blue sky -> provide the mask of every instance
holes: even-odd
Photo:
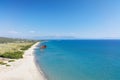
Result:
[[[18,37],[22,37],[29,38],[27,37],[46,36],[73,36],[77,38],[86,39],[104,39],[108,38],[115,39],[120,39],[120,0],[0,0],[0,36]]]

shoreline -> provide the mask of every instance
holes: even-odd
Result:
[[[38,42],[36,43],[29,48],[29,49],[24,52],[23,58],[15,61],[16,62],[11,62],[10,65],[12,66],[8,67],[4,66],[0,66],[0,80],[46,80],[46,78],[41,70],[37,65],[35,58],[35,56],[34,52],[35,52],[34,50],[37,46],[38,44],[39,46],[40,42]]]
[[[35,58],[35,49],[33,53],[34,58],[34,62],[39,72],[44,78],[44,80],[47,80],[47,78],[40,66],[38,64],[36,59]],[[40,42],[39,41],[35,48],[40,44],[42,43]]]
[[[44,78],[44,80],[48,80],[48,78],[45,74],[44,72],[38,64],[36,60],[37,59],[34,59],[35,63],[36,66],[39,72]]]

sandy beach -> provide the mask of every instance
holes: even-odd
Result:
[[[34,53],[33,55],[34,51],[34,50],[39,43],[38,41],[37,43],[32,46],[32,47],[25,51],[24,56],[24,58],[22,59],[17,60],[14,62],[8,63],[12,66],[7,67],[3,65],[4,66],[0,66],[0,80],[46,80],[44,76],[43,75],[42,71],[39,71],[39,70],[36,65],[35,62],[34,57]]]

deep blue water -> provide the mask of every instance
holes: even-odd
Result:
[[[37,49],[35,55],[36,55],[36,59],[38,63],[49,80],[120,80],[120,40],[57,40],[59,41],[52,40],[54,41],[50,41],[43,43],[41,43],[47,45],[47,47],[44,51],[40,51],[40,49]]]

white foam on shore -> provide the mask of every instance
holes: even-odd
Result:
[[[4,66],[0,66],[0,80],[46,80],[46,79],[43,74],[43,72],[38,70],[37,66],[34,59],[34,53],[33,55],[34,51],[34,50],[39,43],[38,41],[37,43],[32,46],[32,47],[25,51],[24,56],[24,58],[22,59],[16,60],[15,62],[11,62],[10,65],[12,66],[8,67]]]

